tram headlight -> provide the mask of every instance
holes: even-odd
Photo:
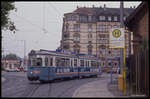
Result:
[[[38,70],[33,71],[34,74],[40,74],[40,71]]]
[[[33,72],[30,72],[30,74],[33,74]]]

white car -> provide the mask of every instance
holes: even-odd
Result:
[[[19,69],[15,68],[11,69],[9,68],[4,69],[8,72],[19,72]]]

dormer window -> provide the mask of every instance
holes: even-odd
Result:
[[[102,21],[106,20],[105,19],[105,16],[99,16],[99,20]]]
[[[108,16],[108,21],[111,21],[111,16]]]
[[[90,16],[92,15],[88,16],[88,21],[91,22],[92,20],[92,16]]]
[[[118,21],[117,16],[114,16],[114,21]]]

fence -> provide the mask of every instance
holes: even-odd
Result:
[[[129,91],[130,95],[133,94],[144,94],[148,96],[149,96],[149,49],[144,50],[146,51],[136,53],[133,55],[129,56],[129,58],[127,60],[127,65],[129,74],[127,78],[129,85],[129,89],[130,89]]]

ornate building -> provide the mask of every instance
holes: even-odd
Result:
[[[104,7],[95,7],[93,6],[92,8],[82,7],[76,7],[78,8],[74,11],[70,13],[66,13],[64,14],[63,23],[62,36],[61,45],[61,49],[75,51],[73,52],[79,53],[92,54],[96,55],[100,57],[102,61],[101,64],[101,66],[110,66],[110,60],[107,58],[112,57],[120,57],[120,49],[110,49],[108,45],[108,39],[109,29],[113,27],[120,27],[120,8],[107,8],[105,4]],[[126,48],[126,55],[128,55],[129,49],[129,42],[128,31],[126,28],[125,32]],[[133,8],[124,8],[124,19],[135,9]],[[119,61],[117,60],[113,60],[113,66],[119,66]]]

